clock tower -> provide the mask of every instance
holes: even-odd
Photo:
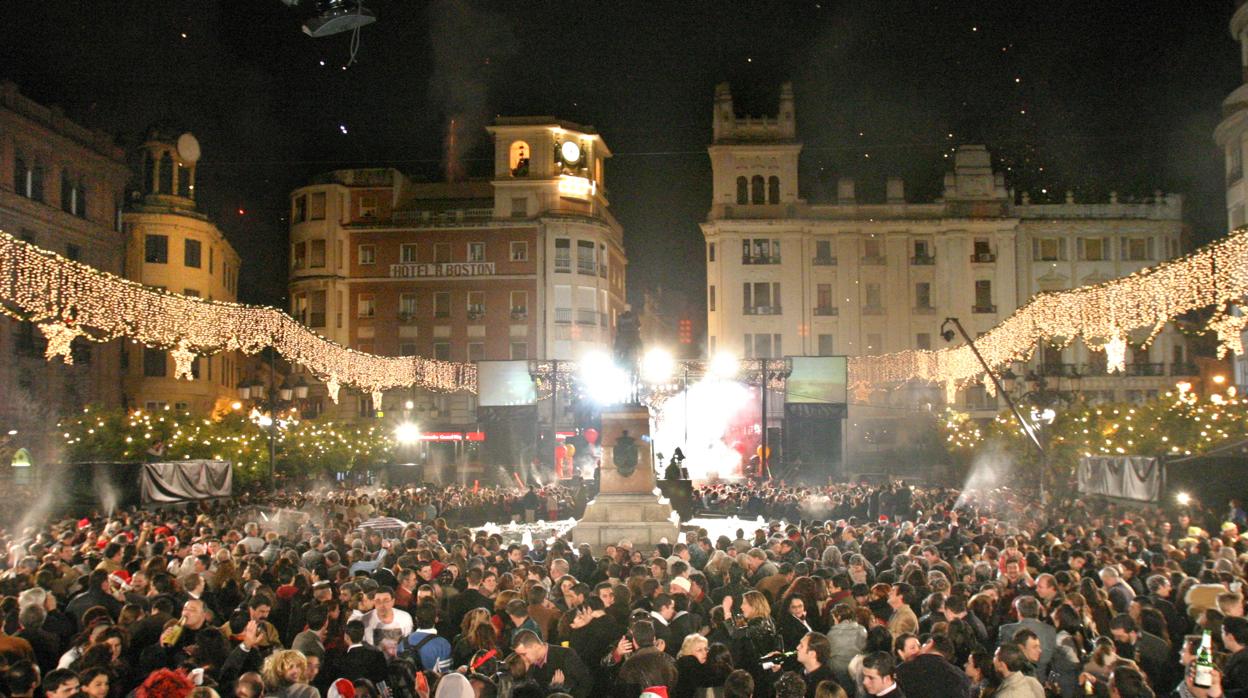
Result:
[[[713,142],[709,149],[713,172],[713,198],[709,219],[765,216],[776,217],[778,205],[798,203],[798,160],[802,145],[797,142],[792,84],[787,82],[781,86],[777,115],[773,116],[740,116],[736,114],[729,85],[723,82],[716,87],[713,120]]]
[[[529,218],[549,212],[572,213],[593,216],[602,215],[608,205],[603,180],[603,162],[612,155],[605,143],[592,126],[584,126],[546,116],[533,117],[500,117],[488,128],[495,142],[494,183],[496,217]]]

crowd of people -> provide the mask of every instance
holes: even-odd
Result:
[[[895,483],[798,488],[762,483],[704,485],[695,492],[700,507],[713,512],[761,514],[763,521],[723,534],[690,526],[680,539],[643,547],[623,540],[600,551],[538,536],[528,545],[454,523],[471,517],[528,520],[562,515],[560,498],[576,506],[577,488],[415,488],[364,492],[343,490],[241,498],[178,510],[128,511],[49,522],[6,532],[0,590],[0,686],[10,697],[261,698],[522,698],[554,695],[689,698],[984,697],[1079,696],[1248,696],[1248,631],[1242,585],[1248,558],[1244,510],[1134,508],[1071,499],[1044,505],[1005,489],[976,493]],[[1211,687],[1196,687],[1189,668],[1207,633],[1219,658]],[[381,515],[412,522],[386,532],[359,525]]]

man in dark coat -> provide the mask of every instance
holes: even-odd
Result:
[[[932,636],[922,653],[899,665],[896,670],[897,682],[909,698],[969,698],[971,694],[971,687],[969,679],[965,673],[949,661],[955,654],[955,648],[947,636],[940,634]]]
[[[584,663],[572,649],[546,643],[535,633],[529,630],[523,630],[516,633],[512,641],[512,647],[515,653],[523,659],[528,669],[526,678],[531,679],[539,686],[568,693],[575,698],[587,698],[590,694],[593,684],[592,676]]]
[[[333,676],[345,678],[352,681],[367,679],[375,683],[384,682],[388,677],[386,657],[383,651],[363,643],[365,627],[362,621],[357,620],[348,622],[345,631],[345,639],[348,644],[347,650],[332,651],[327,658],[327,673]]]
[[[835,682],[836,677],[829,665],[831,650],[831,642],[827,636],[821,633],[809,632],[798,643],[796,649],[796,659],[802,669],[802,676],[806,685],[806,698],[814,698],[817,687],[821,681],[827,680]]]

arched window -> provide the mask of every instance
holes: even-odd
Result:
[[[164,194],[173,194],[173,159],[167,151],[161,158],[158,174],[158,184],[157,193]]]
[[[509,167],[512,175],[518,177],[528,176],[529,171],[531,152],[530,146],[525,141],[516,141],[511,144],[509,154]]]
[[[780,203],[780,182],[778,176],[770,176],[768,180],[768,203],[772,204],[776,204]]]
[[[748,181],[745,176],[739,176],[736,181],[736,203],[740,205],[744,205],[749,203]]]
[[[143,163],[143,179],[142,190],[146,193],[154,193],[155,180],[154,177],[156,164],[153,156],[150,152],[145,155]]]
[[[751,204],[766,204],[765,182],[764,177],[760,175],[754,175],[751,182],[752,194]]]
[[[181,163],[177,164],[177,187],[178,195],[185,198],[190,198],[191,194],[191,170]]]

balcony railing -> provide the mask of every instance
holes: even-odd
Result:
[[[1048,377],[1071,378],[1079,378],[1081,374],[1079,373],[1077,364],[1071,363],[1047,363],[1039,366],[1037,372],[1041,376]]]
[[[743,256],[742,261],[742,265],[758,265],[781,264],[781,257],[778,255],[773,256],[765,255],[754,255],[752,256]]]
[[[468,306],[467,311],[468,320],[479,320],[485,317],[485,306],[482,304],[473,304]]]
[[[512,320],[523,320],[527,319],[528,313],[526,307],[517,307],[512,309],[510,314]]]
[[[593,326],[598,324],[598,311],[591,309],[582,309],[578,308],[576,314],[576,324],[579,325]]]
[[[1108,375],[1108,367],[1104,364],[1081,364],[1079,367],[1080,374],[1084,376],[1104,376]]]
[[[572,309],[568,308],[555,308],[555,324],[571,324],[572,320]]]
[[[879,305],[863,305],[860,312],[864,315],[884,315],[886,311],[884,307]]]
[[[778,315],[782,314],[781,306],[777,305],[769,306],[763,306],[748,306],[744,307],[743,311],[745,315]]]
[[[818,306],[814,308],[813,314],[816,316],[838,316],[840,310],[836,307],[830,306]]]
[[[592,261],[587,263],[583,262],[578,262],[577,271],[579,274],[591,276],[595,274],[596,266]]]
[[[1126,375],[1140,377],[1165,376],[1165,363],[1133,362],[1126,364]]]
[[[400,323],[407,323],[416,321],[417,317],[417,314],[415,310],[409,311],[400,311],[398,314],[398,319]]]
[[[882,265],[886,264],[886,258],[882,255],[864,255],[861,259],[861,264],[866,265]]]
[[[571,262],[570,258],[556,257],[554,269],[556,273],[571,273]]]
[[[1196,376],[1199,372],[1195,364],[1190,362],[1176,362],[1171,364],[1170,369],[1170,374],[1173,376]]]
[[[812,265],[817,266],[833,266],[837,265],[837,258],[832,256],[817,256],[812,259]]]
[[[975,253],[970,256],[970,261],[973,263],[992,263],[996,261],[996,256],[994,253],[986,252],[978,252],[980,253]]]
[[[997,310],[995,305],[978,305],[973,306],[973,312],[980,314],[989,314],[996,313]]]
[[[929,255],[916,255],[911,258],[911,264],[916,266],[927,265],[934,265],[935,261],[933,255],[927,254]]]

